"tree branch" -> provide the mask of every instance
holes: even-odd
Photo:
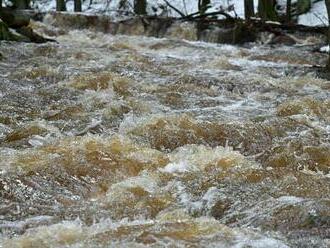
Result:
[[[217,12],[213,12],[202,14],[199,13],[201,12],[197,12],[184,17],[181,19],[193,20],[198,19],[205,18],[209,16],[222,15],[226,17],[228,19],[236,19],[234,18],[230,15],[224,11],[215,11]],[[198,14],[200,15],[197,15]]]
[[[172,9],[176,12],[183,18],[184,18],[187,16],[179,10],[168,2],[169,1],[165,0],[163,1]]]

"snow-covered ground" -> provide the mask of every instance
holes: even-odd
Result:
[[[305,25],[318,26],[324,26],[328,25],[328,22],[327,13],[324,1],[319,2],[315,3],[314,3],[310,12],[307,13],[300,16],[298,20],[299,24]]]
[[[89,13],[101,13],[110,15],[112,16],[121,15],[124,13],[117,10],[128,10],[128,12],[132,11],[132,8],[134,0],[85,0],[83,3],[83,11]],[[314,26],[326,26],[328,22],[326,8],[323,0],[313,4],[311,10],[307,13],[299,16],[298,21],[299,24]],[[208,12],[216,11],[222,9],[228,10],[228,7],[232,6],[235,8],[229,8],[229,13],[233,16],[238,16],[244,19],[244,0],[211,0],[211,8],[208,9]],[[147,0],[148,4],[147,12],[151,15],[166,15],[178,17],[178,13],[167,7],[164,0]],[[175,7],[185,14],[193,13],[198,10],[198,0],[167,0]],[[45,11],[54,10],[56,5],[56,0],[33,0],[33,7]],[[67,7],[68,11],[73,11],[73,0],[67,0]],[[278,5],[282,6],[282,11],[285,11],[286,0],[277,0]],[[258,0],[254,0],[255,9],[257,10]],[[5,0],[5,4],[9,2],[9,0]],[[125,6],[121,8],[118,6]],[[297,1],[293,0],[292,3]]]
[[[90,12],[103,12],[111,15],[118,10],[121,3],[126,2],[125,6],[129,9],[133,9],[132,8],[134,0],[129,0],[125,1],[119,0],[93,0],[91,5],[89,0],[83,2],[83,11]],[[243,18],[244,14],[244,4],[243,0],[211,0],[211,8],[208,9],[209,12],[216,11],[222,9],[228,9],[229,6],[234,6],[233,10],[229,11],[230,14],[234,16],[237,15]],[[148,4],[148,9],[147,10],[149,14],[165,15],[165,11],[166,15],[175,16],[179,16],[178,13],[167,7],[167,12],[161,6],[166,6],[165,1],[161,0],[147,0]],[[182,12],[182,13],[187,14],[193,13],[198,11],[198,0],[168,0],[169,4],[170,3]],[[34,7],[46,11],[55,9],[55,1],[44,0],[34,2]],[[69,0],[67,3],[67,10],[73,10],[73,0]],[[258,0],[254,0],[256,9],[257,7]]]

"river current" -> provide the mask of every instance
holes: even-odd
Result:
[[[263,45],[256,43],[239,46],[195,42],[169,37],[161,39],[138,36],[112,35],[86,30],[66,30],[35,22],[33,27],[41,32],[55,35],[57,43],[38,44],[1,42],[0,79],[0,247],[259,247],[330,247],[330,82],[319,77],[311,66],[325,63],[326,57],[305,44],[293,46]]]

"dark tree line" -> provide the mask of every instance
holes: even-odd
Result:
[[[65,0],[56,0],[56,11],[66,11],[66,7]]]
[[[12,4],[12,7],[10,8],[20,10],[30,9],[31,1],[29,0],[11,0]],[[56,10],[59,11],[66,11],[66,5],[65,0],[56,0]],[[82,1],[80,0],[74,0],[74,11],[77,12],[81,12],[82,10]],[[3,1],[1,0],[0,1],[0,10],[2,7]]]
[[[254,0],[244,0],[245,17],[246,20],[249,20],[251,17],[255,16],[254,5]]]
[[[255,13],[254,0],[241,0],[244,1],[245,14],[245,18],[247,21],[254,17],[258,17],[263,21],[280,21],[276,8],[276,0],[258,0],[257,13]],[[30,8],[31,0],[11,0],[12,6],[10,9],[2,7],[3,0],[0,0],[0,40],[4,38],[8,38],[8,26],[10,27],[17,26],[16,23],[9,23],[14,19],[10,16],[17,14],[9,12],[12,10],[22,10]],[[228,18],[232,17],[224,11],[220,11],[212,13],[208,13],[207,10],[210,6],[212,0],[198,0],[198,12],[186,16],[171,4],[171,0],[164,0],[167,5],[181,15],[182,19],[185,19],[184,17],[191,17],[186,19],[189,20],[195,18],[201,19],[218,15],[223,15]],[[293,15],[304,13],[311,7],[312,0],[300,0],[292,2],[292,0],[287,0],[286,5],[286,11],[285,18],[280,20],[289,23],[292,21]],[[134,13],[140,15],[147,15],[147,0],[134,0],[133,5]],[[66,11],[66,0],[56,0],[56,11]],[[74,0],[74,12],[82,12],[82,0]],[[328,16],[330,16],[330,0],[325,0],[325,4]],[[24,21],[24,17],[14,18],[15,20]],[[330,55],[327,65],[328,70],[330,71]],[[329,28],[328,37],[329,42],[330,40],[330,30]],[[329,26],[330,28],[330,17],[329,19]]]
[[[279,16],[277,12],[276,7],[277,0],[258,0],[257,15],[254,12],[253,0],[244,0],[245,14],[245,18],[248,19],[254,16],[262,19],[263,20],[278,21],[290,23],[293,17],[308,12],[312,6],[312,2],[322,1],[320,0],[299,0],[295,1],[289,0],[286,1],[286,10],[285,17]]]
[[[198,9],[201,14],[204,14],[208,8],[211,2],[209,1],[211,0],[199,0],[198,3]]]
[[[276,10],[276,0],[258,0],[257,14],[255,14],[255,8],[253,0],[244,0],[245,15],[245,19],[248,20],[254,17],[259,17],[263,21],[279,21],[279,17]],[[309,10],[311,6],[312,0],[298,0],[295,7],[297,8],[297,14],[303,13]],[[146,0],[134,0],[134,9],[136,14],[142,14],[146,13],[146,7],[147,5]],[[209,16],[205,14],[211,2],[210,0],[198,0],[198,8],[200,16]],[[287,0],[286,5],[286,11],[284,21],[288,23],[292,21],[292,0]],[[328,40],[330,49],[330,0],[325,0],[325,5],[326,5],[329,23]],[[330,54],[327,65],[327,68],[330,72]],[[183,13],[174,8],[175,11],[176,11],[182,16]],[[170,4],[169,7],[173,8]],[[214,14],[220,14],[219,12]]]
[[[139,15],[146,15],[147,13],[147,1],[145,0],[134,0],[134,13],[138,14]]]
[[[245,16],[247,20],[256,15],[264,20],[279,20],[275,9],[276,0],[258,0],[258,11],[257,15],[255,14],[254,1],[252,0],[241,0],[244,1],[245,12]],[[134,13],[141,15],[147,15],[147,0],[134,0],[133,5]],[[30,9],[30,0],[12,0],[12,8],[17,9]],[[198,10],[201,15],[205,14],[211,3],[211,0],[198,0]],[[305,11],[310,7],[311,0],[298,0],[297,4],[298,11],[299,13]],[[56,11],[66,11],[66,0],[56,0]],[[74,12],[82,12],[82,0],[74,0]],[[287,21],[291,20],[291,15],[292,7],[291,0],[287,0],[287,11],[286,18],[287,16]],[[1,8],[3,0],[0,0],[0,8]],[[171,3],[171,0],[166,2]]]
[[[65,0],[56,0],[56,11],[66,11],[67,9],[66,10],[66,5]],[[80,0],[74,0],[74,11],[77,12],[81,12],[82,10],[82,1]]]
[[[66,11],[67,9],[66,10],[66,5],[65,0],[56,0],[56,11]],[[74,0],[74,11],[77,12],[81,12],[82,10],[82,1],[80,0]]]

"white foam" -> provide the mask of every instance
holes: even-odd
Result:
[[[324,46],[320,48],[320,52],[329,53],[330,48],[329,50],[329,45],[325,46]]]
[[[163,168],[162,167],[161,171],[171,173],[181,173],[188,172],[194,169],[187,163],[187,161],[178,161],[180,162],[176,162],[170,163]]]

